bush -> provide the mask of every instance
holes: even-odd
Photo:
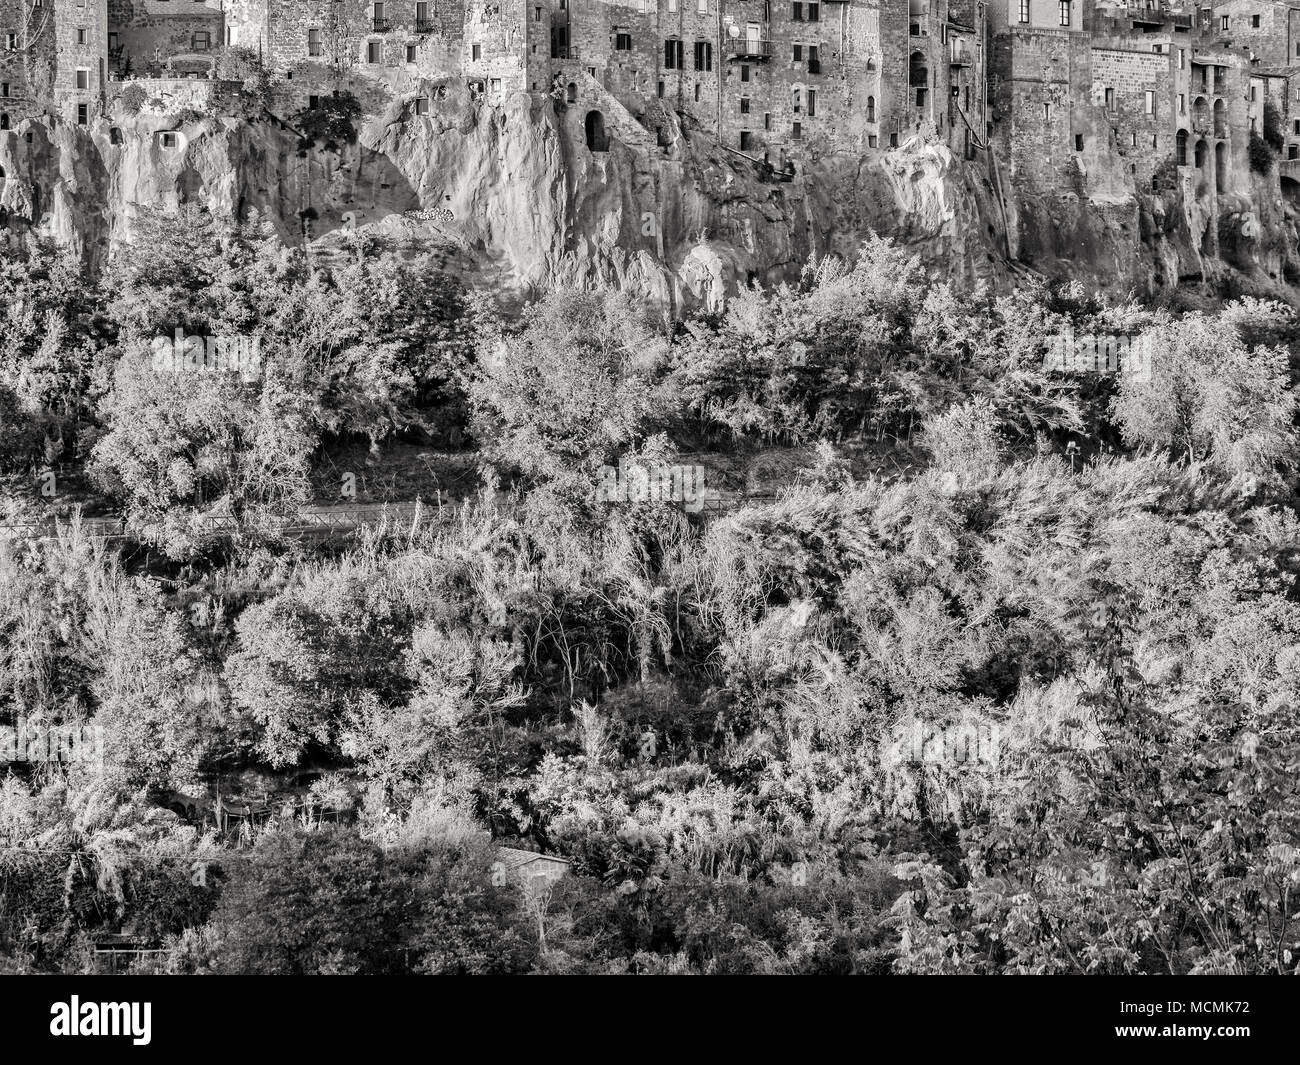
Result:
[[[1256,132],[1252,131],[1248,146],[1248,153],[1251,167],[1256,173],[1267,174],[1273,165],[1274,153],[1267,141]]]
[[[119,105],[125,114],[132,115],[138,114],[143,107],[147,99],[147,94],[142,86],[134,82],[124,87],[117,99]]]
[[[361,106],[356,97],[349,93],[341,93],[336,96],[321,97],[315,109],[303,109],[296,113],[291,122],[311,141],[353,143],[357,135],[355,124],[361,114]]]

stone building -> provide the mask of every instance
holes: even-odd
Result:
[[[108,0],[108,57],[110,70],[119,75],[159,75],[170,67],[174,70],[188,59],[196,69],[203,69],[203,58],[213,56],[224,42],[224,16],[219,0]]]

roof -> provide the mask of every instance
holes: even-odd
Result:
[[[499,852],[503,863],[512,871],[539,860],[561,863],[567,865],[572,863],[567,859],[562,857],[508,847],[500,847]]]

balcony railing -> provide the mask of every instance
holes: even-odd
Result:
[[[770,40],[761,39],[741,38],[731,42],[729,55],[730,59],[745,58],[766,59],[771,57],[772,51],[772,45]]]
[[[373,32],[378,33],[383,33],[390,32],[392,28],[392,23],[390,19],[386,18],[375,18],[372,20]]]
[[[417,18],[415,21],[415,32],[418,34],[429,34],[434,32],[436,28],[435,20],[428,18]]]

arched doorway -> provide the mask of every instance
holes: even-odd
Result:
[[[1215,145],[1215,177],[1217,190],[1221,193],[1227,190],[1229,182],[1229,174],[1227,144],[1221,141]]]
[[[1209,132],[1209,121],[1210,115],[1208,102],[1205,97],[1199,96],[1194,100],[1192,109],[1193,127],[1196,132]]]
[[[1195,166],[1202,171],[1206,168],[1209,156],[1209,150],[1207,142],[1203,139],[1199,139],[1195,146]]]
[[[608,152],[608,138],[605,128],[603,114],[597,110],[589,111],[585,120],[586,143],[589,150],[593,152]]]
[[[1225,101],[1221,98],[1215,100],[1213,107],[1213,118],[1214,136],[1222,138],[1227,136],[1227,110]]]
[[[1283,175],[1280,179],[1280,186],[1282,195],[1284,199],[1292,208],[1300,209],[1300,182]]]
[[[929,78],[925,55],[919,51],[914,51],[909,58],[909,73],[908,84],[913,95],[915,106],[922,107],[926,105],[929,82]]]

